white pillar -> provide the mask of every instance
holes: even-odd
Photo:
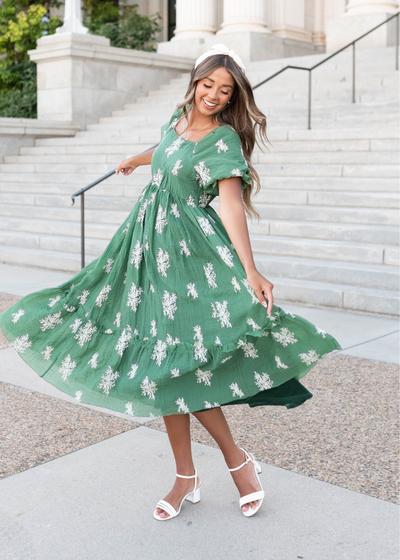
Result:
[[[268,24],[273,33],[281,37],[300,41],[311,42],[311,33],[307,32],[305,28],[305,0],[270,0],[267,5],[268,7]]]
[[[66,0],[65,3],[64,22],[63,26],[56,29],[57,33],[72,33],[84,34],[88,33],[88,28],[84,27],[82,23],[81,6],[80,0]]]
[[[223,9],[223,21],[218,34],[228,33],[245,32],[249,31],[259,33],[271,33],[267,26],[265,17],[264,0],[224,0]]]
[[[205,37],[215,34],[216,30],[216,19],[217,13],[216,0],[176,0],[176,24],[175,35],[172,40]],[[185,52],[180,55],[184,56]]]
[[[349,0],[349,1],[346,7],[346,11],[345,16],[352,16],[376,13],[385,13],[392,14],[397,12],[399,8],[399,2],[394,0]]]
[[[324,46],[326,41],[325,30],[325,4],[324,0],[314,0],[313,23],[313,27],[312,40],[314,44],[320,46]]]

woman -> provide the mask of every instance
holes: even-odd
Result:
[[[253,259],[245,215],[258,215],[249,200],[254,183],[260,188],[259,178],[250,161],[258,129],[261,140],[266,141],[266,117],[257,109],[241,58],[222,44],[199,57],[192,72],[186,97],[162,130],[162,139],[157,148],[119,163],[116,174],[129,175],[139,165],[152,164],[152,179],[142,192],[139,200],[102,255],[65,284],[27,296],[0,317],[0,326],[21,356],[46,380],[80,401],[139,416],[163,416],[176,462],[177,479],[170,493],[158,503],[153,517],[163,521],[177,516],[185,499],[196,503],[200,498],[200,481],[192,460],[189,412],[195,416],[218,443],[240,494],[240,507],[245,516],[255,515],[265,496],[258,475],[261,470],[251,454],[236,446],[220,406],[237,404],[298,406],[313,396],[298,382],[322,356],[341,346],[332,336],[300,317],[273,305],[273,284],[257,271]],[[220,218],[209,204],[218,194],[220,198]]]

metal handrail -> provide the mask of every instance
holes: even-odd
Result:
[[[399,70],[399,16],[400,12],[396,13],[370,30],[318,63],[310,68],[299,66],[288,65],[264,80],[251,88],[254,90],[263,85],[280,74],[289,69],[295,69],[309,71],[308,88],[308,129],[311,130],[311,73],[312,71],[349,47],[352,46],[353,55],[352,60],[352,103],[356,103],[355,96],[355,69],[356,65],[355,50],[355,44],[360,40],[391,20],[397,17],[396,34],[396,44],[395,57],[396,61],[395,70]]]
[[[82,270],[85,266],[85,236],[84,205],[84,193],[106,179],[115,174],[116,169],[114,169],[85,187],[81,189],[75,193],[71,196],[72,202],[72,207],[75,203],[75,197],[81,196],[81,253],[81,264]],[[141,153],[139,155],[145,154],[158,146],[158,143]]]
[[[397,17],[396,34],[396,64],[395,69],[399,70],[399,18],[400,12],[398,12],[373,28],[337,51],[310,68],[299,66],[288,65],[256,85],[251,89],[255,90],[280,74],[289,69],[295,69],[304,70],[309,72],[308,89],[308,129],[311,129],[311,72],[315,69],[346,49],[351,46],[353,47],[353,77],[352,102],[355,103],[355,44],[360,40],[391,20]],[[85,268],[85,242],[84,233],[85,229],[84,216],[84,193],[106,179],[115,174],[116,170],[113,170],[72,195],[72,205],[74,205],[76,197],[81,196],[81,267]],[[138,155],[143,154],[157,147],[160,144],[156,144]]]

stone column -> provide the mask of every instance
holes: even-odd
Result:
[[[327,52],[331,52],[337,50],[381,23],[399,10],[399,2],[396,0],[349,0],[345,13],[338,19],[329,21],[327,28]],[[357,43],[356,48],[374,48],[394,45],[396,38],[396,23],[395,19],[387,24],[382,26],[366,37]]]
[[[224,0],[223,9],[223,21],[217,34],[244,32],[267,33],[272,33],[267,27],[265,16],[265,4],[264,0]]]
[[[307,42],[311,42],[311,33],[307,33],[305,27],[305,0],[286,0],[283,2],[280,0],[270,0],[268,3],[268,24],[273,33],[278,36],[286,39],[290,39]]]
[[[60,34],[65,33],[74,33],[85,34],[88,32],[88,28],[84,27],[82,23],[81,6],[80,0],[66,0],[65,3],[64,22],[63,26],[57,28],[56,32]]]
[[[399,8],[399,2],[392,0],[349,0],[349,1],[346,7],[346,11],[345,16],[349,16],[365,14],[380,13],[384,13],[393,14],[397,12]]]
[[[324,0],[314,0],[314,9],[313,14],[314,18],[313,27],[312,40],[314,44],[320,46],[324,46],[326,41],[325,30],[325,9],[324,11],[325,4]]]
[[[175,35],[172,40],[179,40],[193,38],[207,37],[216,33],[216,19],[217,13],[216,4],[216,0],[176,0],[176,24]]]

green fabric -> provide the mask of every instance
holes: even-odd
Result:
[[[266,404],[297,406],[312,396],[298,381],[326,354],[341,347],[335,338],[304,319],[275,305],[269,318],[249,285],[242,265],[218,216],[208,203],[218,194],[218,179],[241,175],[244,189],[250,180],[238,136],[229,126],[219,127],[196,143],[179,138],[174,129],[178,115],[176,111],[162,130],[162,139],[152,158],[152,180],[143,190],[138,201],[101,256],[61,286],[28,295],[0,316],[0,326],[22,358],[45,380],[82,402],[137,416],[155,416],[198,411],[216,406],[246,402],[251,406]]]

